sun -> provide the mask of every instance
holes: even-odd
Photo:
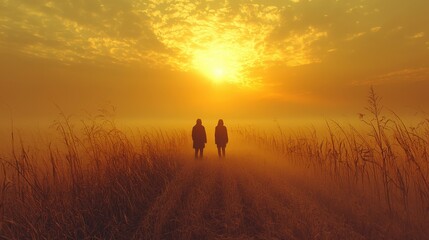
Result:
[[[240,83],[240,73],[242,70],[242,66],[239,60],[239,55],[236,49],[220,44],[209,44],[205,48],[194,51],[193,56],[193,62],[192,62],[194,69],[200,72],[213,82],[218,83],[226,82],[231,83]]]
[[[215,79],[221,79],[225,76],[225,72],[223,68],[219,67],[216,67],[213,71],[213,75]]]

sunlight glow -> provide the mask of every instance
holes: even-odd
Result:
[[[80,9],[81,5],[72,1],[51,0],[42,8],[28,1],[20,0],[19,9],[13,1],[0,0],[3,12],[0,18],[0,45],[14,45],[22,53],[42,58],[53,59],[66,63],[94,63],[103,65],[108,62],[116,64],[143,63],[155,68],[166,67],[185,72],[197,71],[216,83],[230,83],[251,88],[263,85],[264,76],[260,70],[279,65],[291,67],[320,62],[325,53],[336,46],[318,45],[319,40],[329,37],[326,29],[313,26],[319,24],[297,24],[298,28],[289,29],[288,25],[282,24],[286,18],[291,22],[302,13],[293,13],[293,8],[289,10],[289,1],[274,1],[255,3],[251,1],[236,3],[232,1],[194,1],[190,0],[172,1],[162,0],[134,1],[130,4],[124,4],[124,13],[119,17],[106,18],[118,5],[110,1],[95,1],[98,8]],[[357,32],[353,31],[342,34],[353,40],[373,33],[381,33],[379,24],[370,27],[370,33],[363,29]],[[426,32],[419,29],[411,39],[421,40],[427,36]],[[79,18],[83,16],[94,16],[94,24],[87,24]],[[71,13],[74,8],[75,15],[65,16],[64,9],[69,9]],[[29,41],[28,36],[34,36],[39,41]],[[18,41],[7,43],[16,37]],[[290,0],[296,4],[303,1]]]
[[[200,50],[194,52],[193,61],[193,65],[194,69],[202,73],[211,80],[216,83],[226,82],[233,83],[240,83],[240,73],[243,68],[243,63],[241,63],[239,58],[240,54],[237,48],[234,49],[233,46],[224,46],[227,44],[208,44],[208,48]]]
[[[225,72],[224,69],[220,67],[218,67],[214,69],[213,74],[216,79],[220,79],[224,77],[225,75],[224,76]]]

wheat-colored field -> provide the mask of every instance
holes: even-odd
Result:
[[[58,133],[51,142],[26,145],[11,131],[12,150],[0,154],[0,237],[6,239],[426,239],[428,234],[429,184],[429,160],[427,155],[429,136],[429,120],[423,119],[421,124],[413,128],[405,125],[401,119],[392,113],[391,118],[383,117],[376,95],[371,95],[367,115],[362,116],[362,126],[345,126],[327,120],[327,135],[321,135],[316,129],[291,131],[280,126],[275,132],[245,127],[231,128],[227,157],[219,159],[213,145],[207,145],[204,159],[194,160],[189,130],[168,131],[156,130],[129,131],[119,129],[113,121],[100,118],[76,122],[63,115],[54,125]]]

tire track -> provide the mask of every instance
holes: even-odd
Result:
[[[238,181],[236,173],[232,168],[231,163],[229,166],[225,164],[222,169],[222,185],[223,191],[222,191],[224,215],[223,216],[223,233],[227,236],[233,236],[239,238],[244,234],[240,230],[241,225],[243,224],[244,218],[243,207],[244,209],[242,197],[238,190]]]
[[[271,164],[265,166],[259,162],[254,162],[255,156],[246,157],[242,156],[231,167],[235,169],[234,174],[238,179],[238,190],[240,195],[243,200],[244,212],[244,222],[241,227],[240,231],[247,233],[258,238],[283,239],[309,239],[330,238],[353,239],[362,239],[363,237],[351,227],[344,223],[343,219],[326,211],[304,193],[295,191],[287,182],[288,179],[278,173],[282,173],[278,167]],[[246,168],[242,168],[245,164]]]
[[[306,181],[302,176],[298,178],[279,162],[265,160],[261,157],[242,153],[238,158],[231,155],[228,159],[207,158],[202,161],[190,162],[184,166],[156,200],[143,219],[139,228],[134,235],[134,239],[292,239],[372,239],[389,238],[378,230],[377,224],[370,222],[366,224],[369,229],[362,229],[355,223],[364,220],[357,216],[344,214],[344,210],[334,205],[338,199],[324,197],[317,190],[318,186]],[[355,218],[350,220],[346,217]]]
[[[300,222],[290,210],[290,206],[284,202],[281,202],[274,198],[272,196],[267,190],[267,186],[258,182],[255,178],[255,172],[243,172],[239,177],[238,190],[243,200],[244,206],[244,221],[242,225],[243,231],[252,236],[254,236],[258,239],[303,239],[296,230],[299,230]]]
[[[220,190],[218,182],[219,176],[218,167],[212,162],[205,160],[199,168],[199,173],[194,178],[194,186],[182,200],[174,216],[177,224],[171,230],[172,234],[170,239],[209,239],[212,231],[210,231],[211,225],[210,223],[213,218],[218,217],[207,213],[215,212],[217,210],[212,200],[218,195]]]
[[[280,201],[293,202],[297,210],[307,220],[308,229],[313,232],[312,236],[317,236],[323,238],[372,239],[403,239],[390,231],[385,231],[380,224],[388,221],[387,216],[383,215],[379,210],[376,211],[369,206],[360,206],[355,203],[363,200],[344,192],[339,192],[339,190],[329,189],[329,185],[325,186],[318,183],[316,178],[307,179],[301,175],[294,174],[288,169],[284,167],[279,167],[269,166],[269,178],[266,173],[255,174],[255,179],[268,188],[268,193]],[[322,185],[325,189],[321,190]],[[393,227],[395,230],[399,227]]]
[[[164,230],[165,226],[171,221],[171,213],[175,211],[180,199],[186,196],[191,189],[194,176],[197,166],[193,164],[186,164],[171,182],[167,186],[164,191],[155,201],[142,221],[140,228],[139,227],[134,235],[133,239],[162,239],[165,232]]]

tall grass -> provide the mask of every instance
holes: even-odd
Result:
[[[74,121],[61,112],[61,117],[53,125],[57,132],[58,141],[47,143],[44,149],[26,147],[22,140],[17,141],[14,131],[11,132],[12,148],[11,154],[0,157],[0,233],[2,238],[11,239],[80,239],[89,238],[108,239],[127,238],[127,234],[131,234],[150,204],[162,190],[180,166],[181,148],[187,142],[187,134],[179,131],[167,133],[159,130],[146,131],[135,134],[126,134],[117,128],[115,122],[104,117],[100,116],[78,122]]]
[[[410,126],[396,114],[383,109],[380,98],[371,88],[365,114],[360,114],[361,126],[341,124],[335,121],[326,121],[325,132],[315,128],[288,130],[279,126],[275,132],[265,132],[252,128],[239,128],[234,130],[248,142],[256,142],[258,146],[245,156],[241,155],[249,148],[235,153],[226,161],[198,161],[181,168],[187,155],[182,152],[189,149],[189,131],[176,131],[148,130],[137,132],[120,130],[116,123],[104,114],[77,122],[63,113],[53,125],[57,138],[46,143],[40,142],[30,147],[11,130],[11,153],[0,155],[0,239],[127,239],[145,236],[156,238],[178,234],[184,239],[189,238],[196,227],[203,237],[207,222],[223,222],[217,218],[223,214],[226,224],[219,223],[210,236],[224,236],[224,230],[232,235],[231,229],[245,234],[277,232],[273,226],[302,229],[302,234],[320,225],[321,219],[331,219],[326,225],[341,219],[334,214],[325,218],[312,215],[313,211],[302,217],[304,206],[297,211],[286,202],[297,202],[307,199],[307,192],[300,198],[295,194],[289,194],[284,186],[283,171],[270,172],[264,170],[276,168],[276,164],[259,171],[259,163],[264,154],[255,155],[262,146],[281,155],[281,159],[298,167],[292,170],[311,169],[311,173],[321,174],[329,180],[328,188],[333,183],[345,190],[362,196],[383,209],[397,222],[405,223],[405,228],[398,231],[404,236],[415,236],[423,239],[428,232],[429,194],[429,119],[423,119],[417,126]],[[302,222],[299,218],[311,218],[306,227],[299,226]],[[376,219],[355,217],[355,221],[366,219],[372,224]],[[254,170],[246,165],[248,160],[255,162]],[[363,230],[363,236],[378,236]],[[390,229],[383,229],[380,234],[388,233]],[[320,236],[318,231],[307,236]],[[235,170],[229,168],[235,161]],[[252,229],[259,224],[260,230]],[[179,224],[177,218],[185,220]],[[283,213],[277,214],[279,208]],[[188,227],[189,220],[193,226]]]
[[[365,114],[358,114],[363,125],[357,126],[340,124],[334,120],[326,121],[326,134],[321,134],[317,129],[288,131],[280,126],[277,132],[272,133],[260,132],[254,129],[244,128],[236,130],[249,141],[253,141],[283,155],[284,159],[291,160],[294,164],[307,167],[325,175],[342,187],[363,195],[385,207],[390,214],[401,218],[411,225],[423,228],[427,226],[429,211],[429,119],[424,119],[416,126],[408,126],[396,113],[384,111],[380,98],[371,87],[368,97],[368,102]]]

